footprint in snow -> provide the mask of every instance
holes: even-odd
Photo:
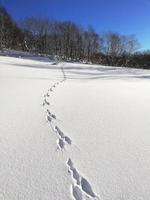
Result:
[[[54,119],[56,119],[56,115],[52,114],[51,113],[51,117]]]
[[[67,162],[67,164],[72,171],[73,168],[73,163],[70,157]]]
[[[78,172],[75,168],[73,168],[72,173],[73,178],[76,180],[77,185],[80,185],[81,179],[81,178]]]
[[[50,113],[49,109],[45,110],[47,111],[48,115],[51,115],[51,111]]]
[[[65,137],[63,132],[57,127],[59,126],[55,126],[55,128],[59,136],[63,139]]]
[[[80,182],[81,178],[78,171],[74,168],[72,160],[69,158],[67,162],[68,168],[69,166],[69,171],[72,175],[73,178],[78,185],[80,185]]]
[[[63,138],[65,142],[70,145],[72,144],[72,140],[67,136],[65,136],[63,132],[60,130],[58,126],[55,126],[55,129],[62,140]]]
[[[72,144],[72,140],[67,136],[64,137],[65,142],[69,144],[70,146]]]
[[[80,186],[81,188],[81,193],[82,192],[84,192],[88,197],[99,199],[99,198],[93,191],[92,187],[88,181],[83,177],[82,177],[74,166],[72,160],[69,158],[67,162],[68,168],[69,166],[69,171],[72,175],[73,180],[77,183],[76,184]],[[74,192],[74,198],[78,200],[77,196],[78,194],[79,193],[76,191],[80,191],[79,188],[80,190],[80,188],[76,186],[77,187],[72,187],[72,191]]]
[[[73,196],[75,200],[83,200],[81,189],[77,186],[72,185],[71,192],[72,192],[72,196]]]
[[[56,116],[49,111],[49,109],[46,110],[48,115],[52,117],[54,119],[56,119]]]
[[[45,104],[50,105],[50,104],[46,99],[45,97],[44,102]]]
[[[65,148],[65,144],[63,140],[59,138],[57,141],[57,146],[59,150],[64,150]]]
[[[91,186],[88,181],[84,178],[82,176],[81,182],[81,186],[83,191],[91,197],[95,198],[96,197],[97,197],[93,191]]]
[[[50,96],[48,92],[46,95],[48,98]]]
[[[52,118],[48,115],[47,116],[47,121],[52,122]]]

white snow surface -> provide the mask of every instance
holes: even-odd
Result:
[[[27,59],[0,56],[0,114],[0,200],[86,200],[90,199],[111,200],[147,200],[150,196],[150,79],[150,71],[147,70],[111,67],[70,63],[60,63],[54,66],[49,60],[26,58]]]

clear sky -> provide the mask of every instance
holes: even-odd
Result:
[[[106,32],[107,31],[111,31],[118,32],[122,34],[135,34],[140,42],[143,49],[150,49],[150,0],[0,0],[5,6],[13,17],[18,20],[22,19],[28,16],[47,17],[51,19],[66,20],[70,20],[82,25],[86,28],[88,25],[92,25],[98,33]]]

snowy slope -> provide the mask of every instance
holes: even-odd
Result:
[[[0,199],[13,200],[38,199],[65,200],[69,199],[82,200],[92,199],[113,200],[145,200],[149,199],[150,193],[150,106],[150,80],[150,72],[145,70],[119,68],[90,65],[66,63],[61,63],[55,66],[48,61],[5,57],[0,57],[0,89],[1,93],[0,104],[1,113],[0,124]]]
[[[57,80],[62,80],[62,71],[46,69],[53,67],[48,63],[38,62],[29,60],[25,60],[13,58],[8,58],[0,57],[0,90],[1,92],[0,105],[1,114],[0,121],[0,195],[1,199],[11,200],[34,199],[70,199],[70,195],[68,192],[69,183],[67,170],[64,164],[62,155],[57,154],[55,143],[56,138],[49,125],[46,121],[46,115],[42,106],[43,96],[45,90]]]

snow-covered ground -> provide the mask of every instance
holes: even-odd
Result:
[[[150,81],[150,71],[135,69],[131,69],[67,63],[60,63],[54,66],[49,60],[37,59],[25,59],[0,56],[0,109],[1,113],[0,122],[0,200],[69,200],[73,199],[78,200],[98,199],[105,200],[145,200],[149,199],[150,193]]]

